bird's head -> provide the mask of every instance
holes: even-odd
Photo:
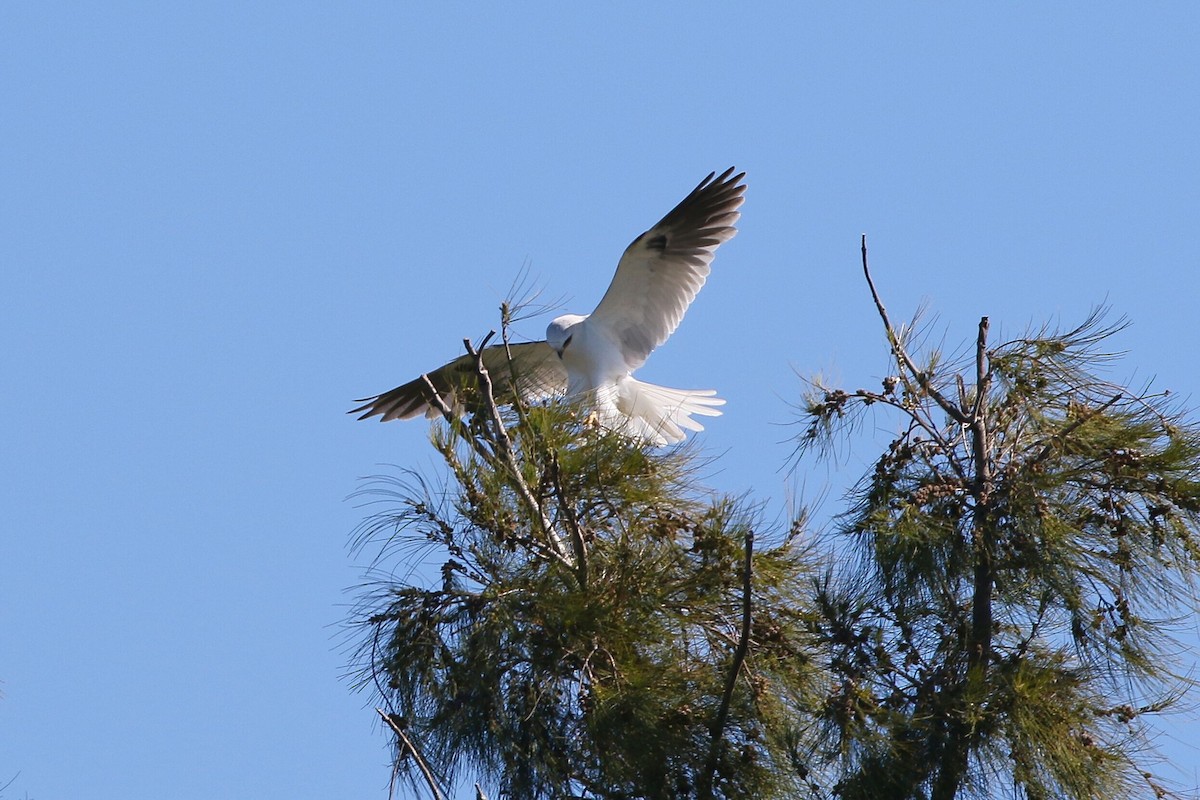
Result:
[[[547,326],[546,341],[558,355],[561,359],[565,350],[570,344],[577,326],[585,320],[587,316],[568,314],[556,318]]]

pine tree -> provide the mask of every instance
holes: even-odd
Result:
[[[581,407],[497,397],[476,345],[476,390],[462,419],[447,408],[431,439],[446,468],[440,481],[411,472],[380,478],[365,490],[389,503],[359,531],[359,546],[377,548],[382,575],[358,608],[360,685],[377,691],[396,742],[396,768],[437,800],[454,781],[477,776],[506,798],[783,798],[939,800],[974,797],[1073,798],[1164,797],[1169,792],[1151,772],[1153,719],[1175,707],[1191,687],[1180,659],[1190,651],[1172,636],[1176,615],[1194,612],[1200,542],[1200,430],[1163,394],[1118,385],[1101,377],[1112,358],[1102,348],[1121,325],[1106,326],[1099,312],[1069,332],[1042,331],[994,344],[987,318],[981,319],[969,354],[956,361],[917,347],[910,328],[896,329],[870,278],[864,239],[862,264],[894,364],[879,389],[845,390],[813,383],[798,452],[821,456],[869,413],[878,427],[893,419],[897,433],[849,496],[849,507],[819,534],[800,515],[783,531],[764,526],[749,500],[712,495],[696,483],[705,463],[692,448],[654,449],[597,427]],[[429,584],[396,578],[386,571],[394,558],[420,556],[440,564],[440,579]]]
[[[792,798],[804,783],[798,770],[804,726],[811,726],[819,696],[813,655],[803,644],[813,624],[802,616],[812,567],[794,536],[754,547],[758,524],[753,510],[731,498],[710,496],[693,485],[699,459],[688,447],[661,451],[592,425],[583,409],[563,404],[497,406],[491,395],[491,379],[479,360],[480,391],[465,422],[446,411],[446,424],[434,427],[433,443],[453,479],[439,487],[413,473],[379,482],[370,491],[393,493],[392,509],[368,520],[360,536],[387,556],[393,548],[428,548],[442,561],[440,587],[387,580],[365,599],[359,619],[367,634],[360,658],[362,682],[379,690],[398,743],[397,767],[438,793],[463,773],[481,776],[510,798]]]
[[[895,329],[871,281],[863,239],[863,268],[886,333],[895,371],[879,389],[848,392],[818,385],[810,398],[802,449],[824,446],[862,414],[883,409],[898,421],[898,433],[858,486],[835,534],[844,550],[851,541],[858,558],[815,596],[836,685],[823,711],[840,774],[836,793],[843,798],[1121,798],[1166,795],[1166,788],[1148,772],[1148,719],[1171,708],[1188,688],[1177,658],[1185,649],[1172,638],[1172,616],[1195,610],[1195,577],[1200,554],[1200,432],[1162,395],[1115,385],[1097,374],[1111,358],[1101,347],[1122,325],[1104,326],[1101,312],[1065,334],[1046,330],[999,344],[990,343],[988,318],[980,320],[973,352],[959,364],[944,363],[936,351],[914,356],[910,329]]]

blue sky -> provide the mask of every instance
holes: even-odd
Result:
[[[568,309],[586,313],[601,296],[621,250],[711,170],[745,168],[749,186],[739,236],[720,250],[709,282],[678,331],[638,376],[674,386],[716,389],[730,402],[701,438],[716,461],[708,484],[768,500],[771,517],[797,494],[837,511],[837,489],[875,453],[846,451],[842,471],[807,462],[791,477],[784,470],[802,373],[871,385],[887,371],[886,351],[858,266],[858,235],[868,233],[876,283],[898,319],[928,303],[934,340],[967,341],[984,313],[998,336],[1049,320],[1069,327],[1105,300],[1134,324],[1116,343],[1131,353],[1114,374],[1200,397],[1200,359],[1194,347],[1200,207],[1200,7],[1193,4],[858,4],[606,4],[600,9],[567,4],[14,3],[0,9],[0,510],[4,550],[0,565],[0,782],[14,798],[387,797],[386,737],[345,679],[344,621],[364,564],[347,552],[349,533],[367,511],[347,499],[363,478],[396,464],[434,470],[425,423],[358,423],[344,414],[353,399],[385,390],[445,360],[497,323],[497,305],[522,267]],[[1199,724],[1187,720],[1161,742],[1184,766],[1179,780],[1197,786]],[[540,338],[547,319],[526,321],[518,333]]]

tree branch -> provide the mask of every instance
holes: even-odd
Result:
[[[976,346],[976,398],[968,421],[974,474],[970,489],[973,504],[972,543],[971,625],[967,635],[967,671],[960,689],[960,701],[969,706],[961,708],[950,725],[948,741],[931,792],[932,800],[953,800],[966,773],[975,737],[965,718],[975,701],[969,699],[970,686],[977,681],[982,684],[990,665],[993,643],[995,569],[993,555],[996,546],[992,503],[993,477],[991,466],[993,443],[988,424],[986,397],[988,393],[989,371],[986,346],[989,320],[985,315],[979,322]]]
[[[929,394],[943,411],[960,424],[968,424],[970,420],[966,414],[933,386],[927,374],[919,370],[908,354],[890,321],[888,314],[874,285],[868,266],[866,235],[862,234],[861,241],[862,264],[866,280],[877,310],[885,327],[885,331],[894,354],[902,367],[914,377],[920,387]]]
[[[376,706],[377,712],[384,721],[394,732],[398,739],[413,757],[433,796],[434,800],[445,800],[445,796],[439,788],[430,768],[402,727],[388,714]]]
[[[513,390],[514,401],[513,406],[522,424],[527,423],[527,418],[524,401],[521,395],[520,378],[512,354],[509,333],[509,326],[512,319],[512,311],[509,303],[505,301],[500,305],[501,319],[501,335],[509,370],[509,376]]]
[[[1106,402],[1095,408],[1087,409],[1071,422],[1058,432],[1047,438],[1046,443],[1036,456],[1030,460],[1029,464],[1037,464],[1045,460],[1053,451],[1054,442],[1063,440],[1081,426],[1103,413],[1122,399],[1123,394],[1116,394]]]
[[[985,315],[979,322],[976,353],[976,391],[975,410],[970,421],[972,452],[975,470],[973,543],[974,553],[974,582],[972,604],[972,626],[968,656],[968,669],[977,668],[986,673],[990,659],[992,635],[992,601],[994,582],[992,550],[994,546],[991,513],[991,501],[993,482],[990,462],[992,443],[983,399],[988,392],[987,380],[988,370],[986,348],[989,319]]]
[[[976,350],[976,394],[972,408],[971,415],[972,420],[979,419],[988,392],[990,388],[990,378],[991,374],[986,345],[989,323],[989,319],[986,315],[980,318],[977,337]]]
[[[469,339],[463,339],[467,352],[476,360],[476,369],[481,381],[482,394],[493,429],[493,440],[499,455],[510,473],[519,493],[531,512],[539,518],[543,528],[551,543],[552,551],[561,562],[568,566],[574,565],[550,519],[524,479],[514,454],[511,441],[495,400],[491,378],[481,353],[496,332],[491,330],[476,349]]]
[[[453,431],[458,433],[459,437],[468,443],[474,452],[486,461],[492,461],[491,456],[474,437],[470,436],[464,432],[462,419],[455,415],[439,394],[427,374],[422,374],[421,378],[430,394],[430,402],[436,407]]]
[[[586,589],[588,584],[588,570],[587,547],[575,510],[568,501],[563,488],[559,461],[556,452],[550,451],[549,456],[550,476],[557,501],[574,549],[575,563],[577,576],[580,586]]]
[[[741,634],[722,697],[720,706],[712,727],[712,738],[704,775],[698,788],[700,798],[714,798],[713,783],[721,743],[736,682],[748,653],[750,640],[752,616],[752,564],[754,535],[752,530],[747,530],[745,538],[745,557],[743,575],[743,606]]]

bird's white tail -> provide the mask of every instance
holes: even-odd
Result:
[[[682,441],[686,435],[683,430],[700,431],[704,428],[692,415],[718,416],[722,413],[717,407],[725,404],[725,400],[715,397],[715,390],[683,390],[642,382],[626,376],[604,396],[596,397],[596,410],[600,423],[606,427],[658,445],[663,445]]]

